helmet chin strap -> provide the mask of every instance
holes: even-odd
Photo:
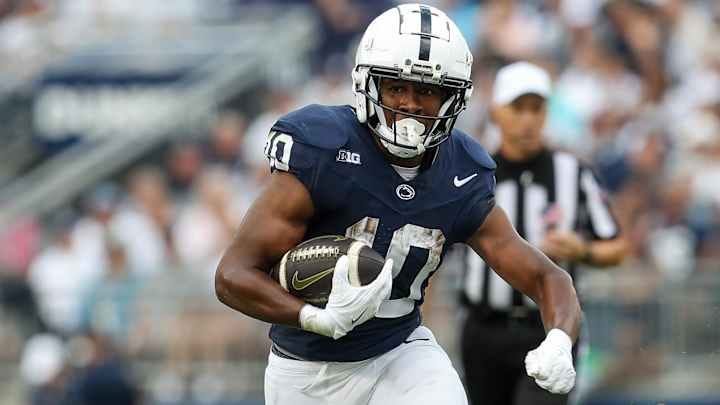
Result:
[[[412,158],[421,155],[425,152],[425,146],[424,142],[428,138],[423,136],[426,127],[418,121],[412,118],[405,118],[394,122],[395,132],[386,125],[379,125],[379,131],[382,132],[381,142],[388,151],[395,156],[402,158]],[[401,147],[388,142],[382,138],[391,139],[395,139],[395,133],[398,135],[394,142],[403,145],[408,146],[408,148]]]

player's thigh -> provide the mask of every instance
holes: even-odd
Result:
[[[307,369],[300,365],[301,362],[296,362],[298,366],[294,366],[288,361],[280,361],[273,355],[271,355],[265,371],[264,385],[265,405],[279,405],[283,404],[304,405],[321,404],[323,401],[316,398],[306,392],[306,389],[311,386],[317,374],[317,370]]]
[[[444,351],[437,343],[428,328],[421,327],[407,339],[408,343],[404,343],[398,348],[394,349],[393,357],[383,370],[368,405],[434,405],[438,404],[451,405],[467,405],[466,395],[460,379],[450,360]]]
[[[373,378],[366,378],[371,360],[359,362],[337,363],[299,361],[282,358],[274,354],[270,354],[265,374],[265,405],[327,405],[344,404],[349,405],[366,404],[374,383]]]

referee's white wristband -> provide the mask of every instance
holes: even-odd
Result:
[[[318,334],[336,339],[339,338],[334,336],[336,328],[332,324],[331,320],[327,315],[324,310],[309,304],[305,304],[301,309],[299,313],[299,322],[301,329]]]

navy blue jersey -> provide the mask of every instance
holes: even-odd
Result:
[[[433,162],[414,179],[406,182],[386,160],[367,126],[358,122],[351,106],[332,107],[312,105],[287,114],[273,126],[265,150],[272,168],[294,174],[307,187],[315,208],[304,239],[331,234],[340,234],[367,241],[378,253],[394,260],[392,293],[390,299],[382,304],[375,318],[357,327],[341,339],[337,340],[283,325],[273,325],[270,335],[276,345],[288,352],[309,360],[324,361],[359,361],[381,354],[401,344],[421,322],[419,308],[423,301],[425,287],[449,246],[457,242],[465,242],[483,222],[494,204],[494,162],[483,148],[467,135],[457,130],[436,149]]]

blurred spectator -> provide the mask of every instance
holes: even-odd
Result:
[[[605,29],[602,33],[605,39],[618,51],[622,58],[631,69],[643,77],[644,91],[644,99],[653,102],[659,102],[665,90],[666,82],[666,73],[663,69],[661,44],[664,42],[662,21],[657,18],[658,9],[657,2],[649,1],[640,1],[612,0],[605,3],[603,16],[607,18],[603,22],[608,25],[599,25]]]
[[[48,63],[52,60],[52,53],[44,51],[44,47],[39,45],[49,46],[48,38],[43,35],[43,28],[47,24],[49,15],[48,6],[45,2],[33,0],[7,0],[0,3],[0,16],[2,20],[0,26],[0,57],[3,61],[0,71],[8,79],[0,87],[5,88],[14,84],[13,79],[25,80],[33,77]]]
[[[391,2],[379,0],[371,1],[335,0],[313,0],[320,18],[319,27],[321,41],[316,51],[314,67],[315,70],[322,70],[326,60],[332,59],[337,55],[345,56],[350,49],[354,49],[356,41],[369,21],[386,9],[391,7]]]
[[[243,116],[231,110],[220,111],[211,128],[208,151],[207,152],[207,159],[211,164],[221,165],[230,171],[240,170],[245,168],[246,164],[243,160],[242,149],[247,124]]]
[[[517,60],[534,60],[551,56],[559,57],[555,52],[563,49],[564,37],[565,33],[561,21],[555,13],[557,2],[550,1],[544,2],[528,2],[512,0],[490,0],[485,3],[479,25],[483,29],[480,33],[481,40],[476,49],[475,58],[483,64],[489,63],[496,67]]]
[[[232,235],[239,224],[243,213],[241,204],[236,201],[230,187],[231,179],[228,173],[222,167],[214,167],[203,170],[195,185],[194,199],[180,211],[177,221],[173,228],[173,240],[175,241],[179,262],[183,267],[206,274],[211,279],[222,251],[230,241]]]
[[[70,334],[76,331],[80,324],[82,305],[82,298],[91,284],[93,275],[85,272],[82,261],[74,247],[71,233],[76,220],[75,214],[69,210],[63,210],[54,214],[49,225],[49,230],[51,237],[51,243],[33,262],[29,271],[29,282],[38,300],[39,308],[43,319],[52,330],[61,334]]]
[[[715,42],[713,36],[717,29],[713,20],[715,13],[705,7],[699,1],[668,0],[660,3],[660,14],[667,23],[669,30],[667,49],[665,57],[667,71],[674,78],[684,78],[686,74],[704,63],[705,57]]]
[[[0,340],[3,344],[0,348],[0,359],[15,358],[19,350],[18,342],[24,340],[37,333],[44,331],[46,328],[40,313],[34,292],[26,279],[13,276],[8,277],[0,275],[0,321],[4,326],[0,331]]]
[[[559,13],[562,18],[569,28],[577,33],[592,26],[595,22],[601,10],[602,5],[605,3],[605,0],[561,0],[560,4]]]
[[[191,142],[182,142],[170,146],[170,150],[167,157],[166,164],[168,179],[168,185],[174,199],[182,201],[189,197],[190,190],[195,179],[201,170],[203,165],[203,157],[201,149],[198,144]]]
[[[641,83],[638,77],[627,70],[618,55],[603,43],[589,39],[577,43],[573,49],[570,63],[558,78],[550,108],[550,119],[548,133],[553,134],[552,140],[557,144],[573,149],[585,156],[593,152],[592,147],[606,143],[605,137],[611,136],[613,130],[620,129],[616,126],[637,108],[641,100]],[[594,129],[601,130],[593,140],[586,138]]]
[[[213,402],[225,395],[228,390],[243,390],[248,381],[230,377],[235,366],[229,359],[241,359],[245,361],[257,361],[266,355],[268,347],[266,325],[225,308],[218,302],[211,290],[211,272],[201,268],[174,268],[145,280],[138,295],[141,328],[147,330],[149,339],[145,340],[139,354],[153,358],[160,355],[160,367],[149,382],[150,393],[157,402],[174,404],[178,403]]]
[[[212,127],[207,152],[207,162],[215,167],[209,171],[218,172],[226,171],[225,185],[230,195],[232,210],[239,214],[239,220],[259,190],[259,186],[269,171],[264,163],[264,143],[268,133],[262,134],[260,123],[266,118],[257,118],[252,128],[248,128],[248,124],[244,116],[237,112],[229,109],[219,112]],[[277,103],[277,110],[288,108],[284,105],[292,101],[278,94],[269,96]],[[248,131],[254,131],[253,139],[250,139]],[[201,190],[196,187],[195,192]]]
[[[110,223],[117,209],[121,196],[121,191],[118,186],[112,183],[101,183],[88,193],[81,201],[84,215],[80,217],[74,227],[72,236],[74,249],[83,263],[83,267],[88,274],[94,274],[101,278],[107,265],[106,235]]]
[[[118,209],[110,224],[110,232],[125,246],[129,264],[133,272],[139,276],[144,276],[159,272],[169,263],[174,254],[172,247],[170,229],[173,221],[174,205],[170,197],[166,178],[158,168],[143,167],[135,170],[129,175],[128,188],[130,195],[128,201]]]
[[[44,327],[33,290],[28,282],[28,268],[37,255],[41,245],[41,231],[40,224],[34,218],[21,218],[9,227],[0,233],[0,318],[4,318],[9,327],[0,328],[0,340],[7,343],[0,348],[0,358],[15,355],[19,349],[17,345],[12,344],[14,338],[25,339],[32,335],[41,331]],[[11,326],[16,324],[17,330]]]
[[[139,404],[141,400],[141,391],[137,384],[132,377],[127,364],[110,342],[103,336],[95,333],[91,333],[81,339],[87,339],[87,344],[82,347],[88,353],[78,354],[78,358],[87,357],[87,361],[80,369],[75,372],[72,378],[68,383],[68,403],[75,405],[130,405]]]
[[[97,279],[86,295],[84,300],[83,329],[96,331],[109,339],[116,345],[129,346],[131,342],[131,334],[135,326],[136,296],[139,289],[138,279],[130,271],[124,246],[110,237],[107,242],[108,260],[108,267],[103,278]]]
[[[354,103],[354,97],[351,88],[348,84],[348,72],[352,70],[351,58],[349,53],[331,55],[325,61],[319,74],[305,85],[299,95],[298,105],[317,103],[329,105],[341,105]]]
[[[66,352],[65,345],[59,337],[51,334],[38,334],[29,339],[26,343],[20,361],[20,373],[23,380],[29,389],[29,404],[34,405],[60,405],[66,402],[66,395],[65,384],[68,377],[68,369],[66,365]]]
[[[139,357],[158,359],[158,368],[150,380],[151,394],[158,403],[169,404],[181,403],[185,395],[186,387],[184,378],[192,371],[192,364],[187,360],[191,354],[186,352],[182,343],[199,335],[207,335],[210,330],[200,323],[188,322],[184,315],[189,309],[208,305],[207,278],[198,272],[170,265],[164,271],[151,274],[139,280],[137,293],[135,329],[138,340],[129,342],[128,352]]]
[[[41,229],[40,225],[36,219],[31,217],[27,217],[16,220],[11,226],[0,232],[0,267],[5,273],[23,278],[32,260],[39,251],[41,242]]]
[[[266,156],[263,152],[270,129],[277,119],[287,113],[296,106],[295,96],[289,89],[283,88],[270,88],[266,100],[267,106],[264,112],[251,121],[248,127],[243,145],[243,161],[247,163],[249,167],[249,173],[256,186],[261,183],[266,176],[270,174],[267,164]]]

